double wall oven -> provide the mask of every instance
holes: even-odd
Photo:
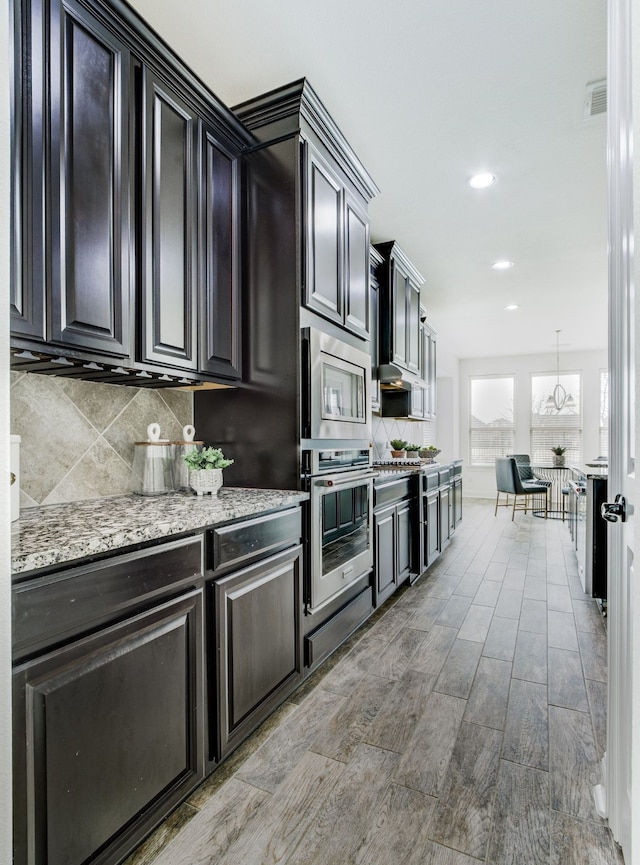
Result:
[[[305,457],[309,467],[308,485],[310,494],[310,548],[309,562],[310,574],[308,607],[309,613],[317,613],[373,569],[372,524],[373,498],[373,479],[377,474],[371,467],[371,450],[367,447],[362,449],[316,450],[306,452]]]
[[[303,331],[303,367],[307,376],[303,393],[303,462],[304,484],[310,494],[310,526],[309,537],[307,611],[312,614],[324,609],[370,572],[373,566],[372,523],[374,471],[371,466],[371,360],[369,354],[354,347],[339,338],[310,327]]]

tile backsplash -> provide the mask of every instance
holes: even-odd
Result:
[[[390,439],[402,439],[410,443],[423,444],[432,443],[431,435],[432,427],[431,423],[427,421],[412,421],[378,416],[374,415],[372,419],[373,454],[374,461],[391,459],[390,447],[389,443]]]
[[[131,471],[135,441],[145,440],[148,423],[160,423],[162,438],[181,440],[183,425],[193,423],[193,395],[173,389],[134,388],[31,373],[11,372],[11,433],[21,436],[20,468],[21,472],[20,507],[100,498],[130,492]],[[417,443],[430,442],[431,423],[374,416],[372,426],[375,460],[390,459],[389,439],[400,438]]]
[[[11,372],[11,434],[21,436],[20,466],[21,472],[21,507],[98,498],[129,493],[134,441],[145,440],[148,423],[159,422],[163,439],[181,440],[183,426],[193,423],[193,398],[191,393],[167,389],[136,388],[28,373]]]

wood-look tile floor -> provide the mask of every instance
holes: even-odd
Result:
[[[539,865],[621,865],[623,858],[593,804],[592,788],[600,779],[599,763],[605,746],[606,702],[606,633],[596,604],[582,592],[566,524],[519,513],[513,523],[505,511],[493,516],[493,504],[465,502],[464,518],[447,550],[418,584],[400,591],[312,677],[131,856],[128,865],[304,865]]]

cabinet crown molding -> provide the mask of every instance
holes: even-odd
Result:
[[[307,79],[303,78],[244,102],[232,108],[240,120],[253,133],[260,144],[295,134],[304,135],[309,129],[318,137],[363,197],[367,203],[381,191],[378,187],[347,140]]]
[[[384,260],[388,260],[392,259],[398,262],[418,287],[424,285],[425,279],[423,275],[417,270],[405,253],[395,240],[387,242],[379,243],[374,244],[374,248],[381,254]]]

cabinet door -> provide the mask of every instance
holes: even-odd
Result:
[[[420,382],[412,382],[411,387],[411,417],[421,419],[423,418],[425,409],[424,405],[425,395],[425,390],[423,386]]]
[[[78,865],[88,862],[120,861],[203,778],[202,589],[20,666],[14,673],[14,800],[15,864]]]
[[[143,69],[143,152],[141,321],[142,333],[142,362],[158,363],[176,368],[195,369],[197,365],[196,350],[196,215],[197,194],[196,171],[196,147],[197,119],[182,98],[148,70]]]
[[[14,133],[14,144],[11,154],[11,222],[12,226],[11,271],[9,287],[11,334],[27,336],[43,342],[46,338],[45,279],[46,258],[45,249],[45,196],[44,137],[47,121],[45,112],[47,60],[45,49],[46,24],[40,2],[10,4],[14,8],[12,122]]]
[[[369,275],[370,265],[369,220],[365,209],[359,206],[354,197],[345,191],[345,284],[344,288],[345,302],[345,328],[365,338],[370,337],[370,310]]]
[[[397,262],[392,261],[392,301],[391,308],[393,312],[392,333],[392,362],[407,367],[407,306],[408,278]]]
[[[306,263],[305,306],[342,325],[344,319],[343,270],[342,264],[343,256],[342,240],[343,232],[343,205],[342,184],[312,147],[307,142],[305,146],[306,166]]]
[[[396,506],[391,506],[374,513],[374,548],[375,552],[374,567],[375,582],[374,586],[375,592],[374,603],[378,606],[395,591],[397,583],[397,535]]]
[[[426,385],[425,417],[431,419],[435,419],[437,406],[436,361],[436,340],[434,332],[426,325],[423,325],[423,354],[424,358],[423,362],[424,366],[423,375]]]
[[[202,123],[202,159],[203,173],[201,214],[202,234],[202,277],[199,370],[235,379],[241,378],[241,318],[237,243],[239,235],[238,210],[239,167],[237,159],[225,151],[216,141],[213,130]]]
[[[379,283],[375,273],[376,262],[371,258],[370,269],[370,348],[372,369],[371,384],[371,407],[373,411],[377,411],[380,407],[380,386],[378,378],[378,372],[380,349],[380,326],[379,322],[380,310],[379,297],[380,299]]]
[[[420,368],[420,289],[411,280],[407,280],[407,302],[406,325],[407,329],[406,342],[406,364],[408,369],[413,372],[418,373]]]
[[[426,510],[426,562],[427,566],[431,565],[434,560],[439,556],[441,550],[440,541],[440,494],[436,491],[427,495]]]
[[[302,609],[302,580],[301,547],[298,546],[213,583],[213,599],[217,629],[217,677],[221,758],[233,750],[301,681],[303,668],[301,615]]]
[[[409,500],[398,505],[396,510],[397,532],[397,567],[398,571],[397,580],[399,586],[409,575],[411,571],[412,559],[412,515],[413,501]]]
[[[454,479],[453,490],[453,524],[456,528],[460,523],[462,519],[462,477],[458,477]]]
[[[130,356],[129,300],[130,292],[129,261],[130,238],[129,225],[129,55],[125,46],[82,7],[71,0],[50,3],[50,180],[51,222],[50,257],[51,277],[50,290],[51,340],[60,344],[104,352],[121,358]]]
[[[440,549],[442,550],[448,545],[451,535],[451,516],[450,512],[451,506],[451,491],[449,486],[440,488]]]

